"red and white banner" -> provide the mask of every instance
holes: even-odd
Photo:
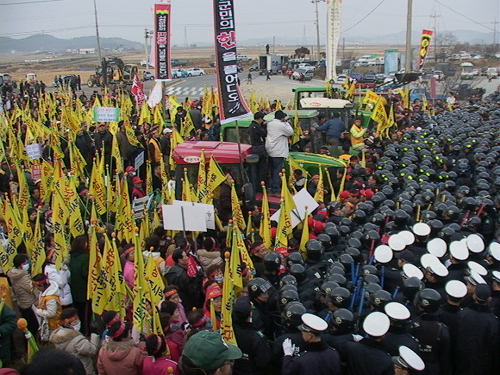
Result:
[[[216,67],[216,84],[218,89],[219,101],[219,114],[221,123],[225,123],[245,117],[251,114],[251,113],[240,90],[238,82],[238,71],[236,45],[236,38],[233,0],[214,0],[214,23]]]
[[[153,62],[155,69],[155,80],[171,80],[171,55],[170,32],[170,16],[171,4],[155,4],[153,10],[154,24],[152,48]]]
[[[433,31],[429,30],[422,30],[421,43],[420,42],[419,53],[419,57],[418,70],[422,70],[425,63],[425,60],[427,56],[430,43],[432,35],[433,35]]]
[[[141,81],[139,79],[137,74],[135,74],[130,92],[134,95],[135,100],[138,105],[142,103],[143,100],[144,102],[145,96],[143,89],[143,85]]]

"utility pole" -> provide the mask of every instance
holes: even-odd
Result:
[[[412,51],[411,44],[412,22],[412,6],[413,0],[407,0],[407,19],[406,42],[406,46],[405,69],[405,73],[410,73],[412,70]]]
[[[320,2],[327,1],[325,0],[311,0],[311,2],[315,4],[315,8],[316,20],[315,22],[316,26],[316,38],[317,50],[317,54],[318,62],[321,58],[320,47],[320,42],[319,23],[319,18],[318,3]]]
[[[145,29],[145,60],[146,66],[145,70],[148,71],[149,71],[149,61],[148,44],[148,40],[151,35],[152,35],[152,31]]]
[[[441,15],[438,15],[435,13],[430,17],[434,19],[434,33],[433,37],[434,43],[434,59],[436,63],[438,62],[437,51],[437,28],[436,21],[437,17],[441,17]]]
[[[495,17],[493,24],[493,54],[496,54],[497,52],[497,50],[496,43],[497,45],[496,38],[497,35],[496,26],[499,22],[495,20],[497,19]]]
[[[95,23],[96,31],[97,47],[99,59],[99,64],[103,63],[102,62],[102,59],[101,50],[99,33],[98,22],[97,11],[96,0],[93,0],[94,9]],[[105,73],[106,72],[102,73],[105,74]]]

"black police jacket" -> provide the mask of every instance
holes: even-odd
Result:
[[[235,361],[233,372],[236,375],[259,375],[263,373],[273,358],[272,357],[272,351],[268,341],[253,327],[252,323],[233,321],[233,327],[237,344],[243,353],[242,358]]]
[[[406,329],[403,327],[399,327],[391,326],[381,343],[382,348],[388,353],[392,356],[399,356],[399,346],[405,346],[409,348],[418,354],[419,352],[419,345],[415,338],[406,332]]]
[[[499,325],[498,318],[491,314],[489,306],[474,303],[470,307],[465,309],[459,313],[459,323],[457,335],[457,340],[458,364],[457,362],[458,375],[489,375],[498,374],[499,368],[499,347],[500,349]]]
[[[340,360],[338,352],[332,348],[330,348],[325,342],[321,341],[320,342],[308,343],[305,344],[304,351],[295,356],[286,356],[283,358],[282,375],[300,375],[304,374],[327,375],[341,375]]]
[[[380,343],[366,338],[358,342],[339,342],[337,349],[341,355],[342,361],[346,363],[347,375],[393,375],[394,373],[392,358],[387,352],[385,352]]]

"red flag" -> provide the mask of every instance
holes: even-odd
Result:
[[[130,92],[135,96],[135,99],[138,104],[141,104],[144,99],[145,99],[145,95],[143,90],[143,86],[137,75],[138,74],[135,74]]]

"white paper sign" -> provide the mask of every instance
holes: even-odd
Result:
[[[95,107],[94,110],[93,117],[93,121],[96,122],[118,122],[119,113],[119,109],[114,107]]]
[[[42,149],[41,144],[37,143],[37,144],[26,145],[25,148],[26,153],[29,159],[32,160],[38,159],[42,157]]]
[[[196,231],[205,232],[207,229],[205,215],[200,215],[200,207],[191,206],[169,205],[162,205],[163,226],[165,230],[171,230],[180,231],[184,230],[189,231]]]
[[[137,172],[138,170],[144,163],[144,151],[143,151],[135,158],[134,167]]]
[[[297,226],[303,219],[305,215],[306,211],[305,207],[307,206],[307,212],[310,213],[314,211],[319,205],[309,193],[307,189],[303,188],[293,197],[296,207],[296,209],[291,213],[292,227]],[[271,216],[271,220],[278,222],[280,210],[278,210]]]
[[[202,213],[202,209],[205,214],[206,225],[207,229],[211,229],[215,230],[215,217],[214,206],[212,205],[193,202],[189,202],[176,200],[173,200],[173,205],[184,206],[189,206],[198,207],[200,213],[201,211]]]

